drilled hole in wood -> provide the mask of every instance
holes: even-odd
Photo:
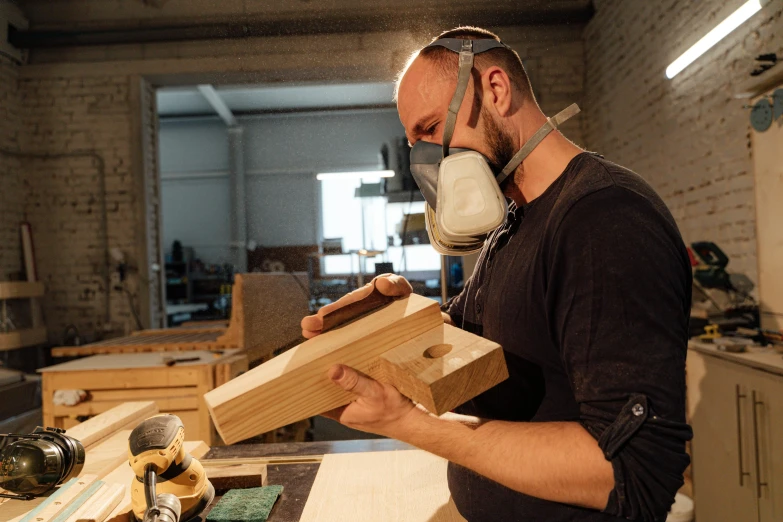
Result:
[[[430,347],[425,350],[423,354],[423,357],[433,359],[443,357],[451,351],[453,347],[451,344],[439,344]]]

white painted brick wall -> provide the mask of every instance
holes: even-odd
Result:
[[[783,5],[774,2],[672,80],[665,79],[665,68],[677,57],[744,2],[740,0],[703,1],[665,0],[657,1],[595,0],[596,14],[585,31],[586,66],[584,131],[588,147],[614,161],[633,169],[648,180],[665,200],[677,221],[686,242],[709,240],[716,242],[731,258],[729,270],[746,274],[755,281],[757,276],[753,166],[751,159],[749,113],[743,106],[747,101],[734,99],[733,95],[747,79],[754,57],[763,52],[783,52]]]

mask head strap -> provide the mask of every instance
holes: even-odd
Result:
[[[437,40],[426,47],[427,48],[438,46],[459,54],[459,66],[457,84],[453,97],[449,105],[442,143],[443,150],[442,154],[444,158],[448,156],[450,142],[453,136],[457,116],[467,89],[475,55],[497,48],[508,48],[505,44],[493,39],[480,39],[474,40],[468,39],[447,38]]]
[[[572,104],[552,118],[548,118],[546,123],[534,134],[512,158],[496,178],[498,184],[502,184],[505,180],[533,150],[549,133],[570,118],[580,112],[580,110],[577,104]]]

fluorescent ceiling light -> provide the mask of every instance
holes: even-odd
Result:
[[[721,40],[742,24],[761,9],[761,0],[749,0],[690,48],[667,67],[666,72],[667,78],[672,79],[673,78]]]
[[[377,170],[375,171],[338,172],[317,173],[316,179],[320,181],[328,179],[349,179],[380,178],[392,178],[395,174],[393,170]]]

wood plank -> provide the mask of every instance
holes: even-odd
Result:
[[[34,298],[43,296],[45,291],[44,283],[40,282],[10,282],[4,281],[0,283],[0,300],[9,299],[13,299]]]
[[[207,460],[201,461],[208,478],[217,491],[225,491],[229,489],[259,487],[267,484],[267,465],[257,459],[248,458],[250,459],[231,459],[230,461],[222,460],[218,462]]]
[[[402,394],[421,404],[431,412],[440,416],[508,378],[508,373],[502,348],[497,344],[449,325],[444,325],[380,355],[381,375],[380,380],[393,384]]]
[[[81,473],[83,475],[94,475],[101,479],[111,472],[124,461],[128,460],[128,439],[132,430],[126,429],[117,432],[91,447],[86,453],[85,463]]]
[[[76,512],[82,508],[84,504],[88,502],[100,489],[105,484],[101,481],[96,481],[88,487],[72,502],[64,509],[60,511],[57,515],[51,518],[51,522],[65,522]],[[40,517],[36,517],[36,522],[39,522]]]
[[[124,496],[126,486],[121,484],[103,484],[98,492],[92,497],[77,511],[66,520],[66,522],[103,522],[108,516],[111,511],[115,509]]]
[[[108,484],[121,484],[127,486],[123,497],[115,508],[110,513],[106,520],[110,522],[130,522],[132,518],[130,515],[131,509],[131,493],[130,486],[135,479],[135,475],[132,469],[128,463],[123,463],[104,478],[104,482]],[[209,446],[202,441],[187,441],[183,444],[187,452],[197,459],[201,459],[209,450]]]
[[[195,386],[198,382],[198,367],[177,366],[156,368],[115,370],[109,371],[104,370],[100,371],[93,370],[43,373],[43,381],[44,385],[49,382],[52,392],[57,389],[83,389],[87,385],[87,391],[106,389],[126,388],[130,389],[186,386],[191,385]],[[51,395],[44,395],[44,404],[47,400],[51,401]]]
[[[12,513],[10,508],[19,507],[11,504],[3,505],[3,510],[0,514],[3,520],[9,520],[12,522],[49,522],[66,508],[84,492],[91,486],[98,481],[98,477],[91,475],[83,475],[64,484],[37,506],[32,509],[29,502],[23,502],[21,509],[24,509],[23,513],[16,516]],[[15,518],[5,518],[10,516]]]
[[[23,222],[20,227],[23,255],[23,259],[25,266],[26,277],[28,282],[33,282],[37,281],[37,265],[35,257],[34,246],[32,235],[31,224],[27,222]]]
[[[171,355],[165,353],[129,353],[127,354],[97,355],[41,368],[37,371],[42,373],[51,372],[86,371],[93,370],[116,370],[146,368],[155,368],[166,367],[165,359]],[[236,354],[236,351],[230,351],[222,355],[207,351],[188,351],[178,353],[176,358],[198,358],[198,360],[187,362],[178,362],[175,367],[182,368],[210,364],[214,364]]]
[[[97,401],[89,400],[72,406],[60,405],[53,405],[52,410],[56,417],[65,416],[91,416],[101,414],[115,407],[120,406],[133,396],[129,393],[124,400],[102,401]],[[153,399],[157,406],[159,411],[164,412],[175,410],[184,410],[197,409],[200,402],[200,397],[194,392],[192,396],[174,397],[164,397]]]
[[[435,301],[414,294],[405,299],[398,300],[370,315],[314,338],[211,391],[205,395],[214,423],[223,439],[228,445],[346,404],[352,400],[352,394],[338,388],[328,379],[327,369],[336,363],[343,363],[367,374],[373,365],[379,367],[378,356],[388,350],[443,324],[439,306]],[[253,408],[264,412],[258,415],[247,415]]]
[[[101,440],[109,436],[118,430],[126,428],[131,424],[130,429],[143,420],[158,413],[158,409],[154,402],[146,401],[142,402],[127,402],[92,418],[66,431],[68,435],[77,439],[88,449]]]
[[[318,472],[300,520],[304,522],[342,522],[371,520],[375,522],[459,522],[464,520],[459,514],[450,496],[446,478],[447,460],[420,450],[325,455]]]
[[[4,333],[0,333],[0,351],[9,350],[28,346],[32,346],[45,343],[48,338],[47,327],[35,327],[26,329],[16,330]]]
[[[125,401],[131,400],[136,401],[153,401],[161,398],[184,397],[196,395],[197,386],[176,386],[172,387],[144,388],[132,389],[97,390],[89,392],[90,399],[96,401],[116,401],[120,400]]]

